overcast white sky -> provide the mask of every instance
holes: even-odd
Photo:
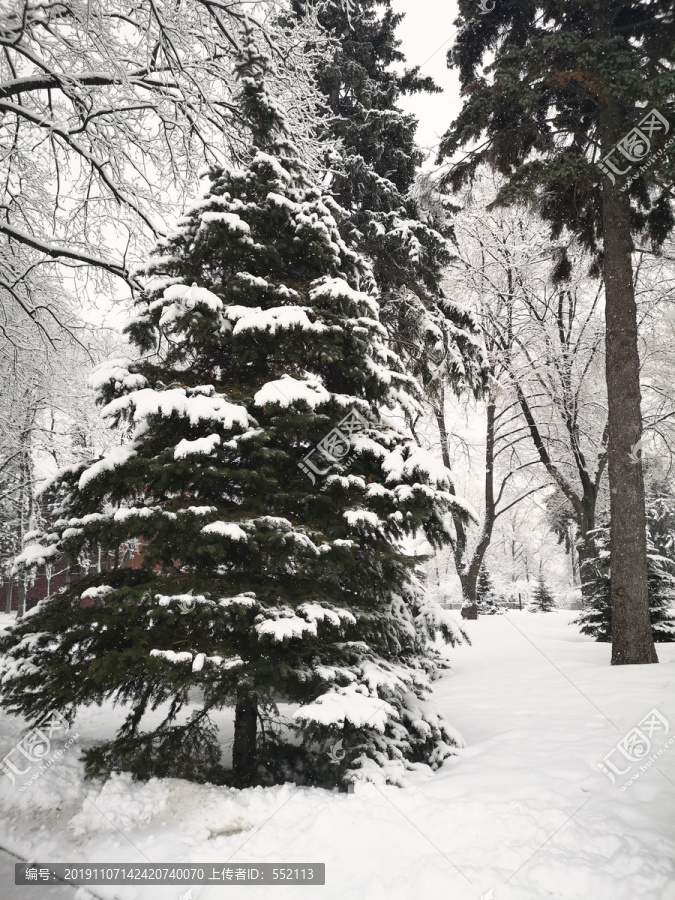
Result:
[[[398,29],[398,35],[402,42],[401,48],[407,58],[407,65],[423,65],[422,74],[430,75],[443,90],[443,94],[416,96],[404,99],[401,104],[406,110],[415,114],[419,120],[417,138],[420,145],[426,148],[434,148],[426,168],[432,166],[437,144],[450,123],[460,108],[459,85],[457,73],[446,69],[446,54],[454,39],[455,30],[453,23],[458,14],[457,3],[453,0],[393,0],[392,5],[396,12],[405,13],[405,18]]]

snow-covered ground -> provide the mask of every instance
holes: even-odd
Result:
[[[479,900],[482,896],[498,900],[675,900],[675,745],[662,749],[675,733],[675,645],[658,645],[661,665],[611,668],[608,648],[579,636],[569,611],[540,615],[516,612],[465,623],[474,644],[452,650],[453,670],[437,684],[435,700],[469,745],[435,774],[417,770],[405,788],[358,785],[354,796],[289,786],[239,791],[172,780],[135,784],[122,775],[101,786],[84,783],[75,745],[24,793],[0,776],[0,845],[19,856],[43,862],[211,862],[236,864],[263,862],[326,863],[325,887],[238,887],[241,896],[277,899],[316,896],[326,900]],[[618,742],[654,709],[659,712],[644,761],[663,750],[640,777],[622,792],[621,786],[639,769],[616,751],[609,758],[616,767],[631,768],[613,784],[598,766]],[[189,887],[98,887],[94,891],[105,900],[179,900]],[[118,713],[96,709],[82,713],[75,727],[81,747],[102,736]],[[33,900],[35,889],[14,887],[10,862],[1,855],[1,898]],[[18,740],[17,722],[0,715],[0,756]],[[232,897],[237,887],[194,886],[190,900]],[[61,889],[44,887],[39,895],[48,898]],[[90,896],[81,888],[77,899]]]

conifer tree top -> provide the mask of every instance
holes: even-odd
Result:
[[[240,86],[236,99],[241,116],[251,133],[253,147],[285,160],[291,158],[298,169],[299,157],[297,149],[291,141],[285,117],[277,102],[270,92],[267,77],[271,63],[269,55],[261,48],[253,28],[248,26],[240,37],[240,44],[235,65],[235,70]]]

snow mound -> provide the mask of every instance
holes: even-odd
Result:
[[[131,775],[127,773],[119,773],[111,776],[100,789],[89,791],[82,810],[71,819],[70,826],[74,835],[79,837],[97,832],[108,832],[127,831],[149,820],[166,806],[170,788],[169,781],[154,778],[145,783],[132,781]]]

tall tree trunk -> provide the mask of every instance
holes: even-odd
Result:
[[[479,572],[485,555],[490,545],[496,516],[494,489],[495,422],[496,408],[494,398],[490,397],[488,401],[486,413],[487,424],[486,432],[485,473],[485,513],[482,531],[470,562],[460,573],[460,578],[464,599],[464,603],[472,605],[476,603],[476,591]]]
[[[592,602],[594,594],[594,582],[593,577],[594,573],[593,564],[596,559],[597,555],[594,541],[587,539],[582,536],[578,549],[578,562],[582,600],[584,604]]]
[[[658,663],[650,622],[648,602],[645,497],[642,467],[633,463],[634,449],[641,439],[642,430],[637,321],[631,254],[630,201],[606,176],[603,180],[603,217],[604,273],[606,312],[606,373],[608,400],[608,471],[610,491],[611,537],[612,665]],[[616,123],[623,121],[608,104],[601,117],[601,141],[608,149],[616,139]]]
[[[243,695],[238,699],[235,709],[234,741],[233,748],[233,773],[236,785],[251,786],[254,782],[257,758],[257,702],[255,698],[249,695]]]
[[[18,603],[17,618],[21,618],[26,612],[26,583],[23,577],[19,577],[18,582]]]
[[[14,580],[10,577],[7,589],[6,602],[6,613],[10,614],[12,610],[13,581]]]
[[[578,553],[574,539],[574,529],[571,523],[568,527],[566,541],[568,542],[572,577],[573,585],[581,584],[579,576],[579,566]]]
[[[594,578],[593,563],[597,556],[597,550],[593,533],[595,526],[596,491],[588,491],[582,496],[576,510],[576,516],[580,539],[578,549],[578,564],[582,601],[591,603],[594,593]]]
[[[447,428],[445,418],[445,405],[444,386],[442,382],[434,402],[434,410],[440,437],[442,460],[447,469],[451,469],[449,453]],[[456,537],[453,549],[456,569],[459,574],[463,566],[466,549],[466,526],[459,515],[452,514]],[[452,481],[449,486],[450,493],[456,494]]]

